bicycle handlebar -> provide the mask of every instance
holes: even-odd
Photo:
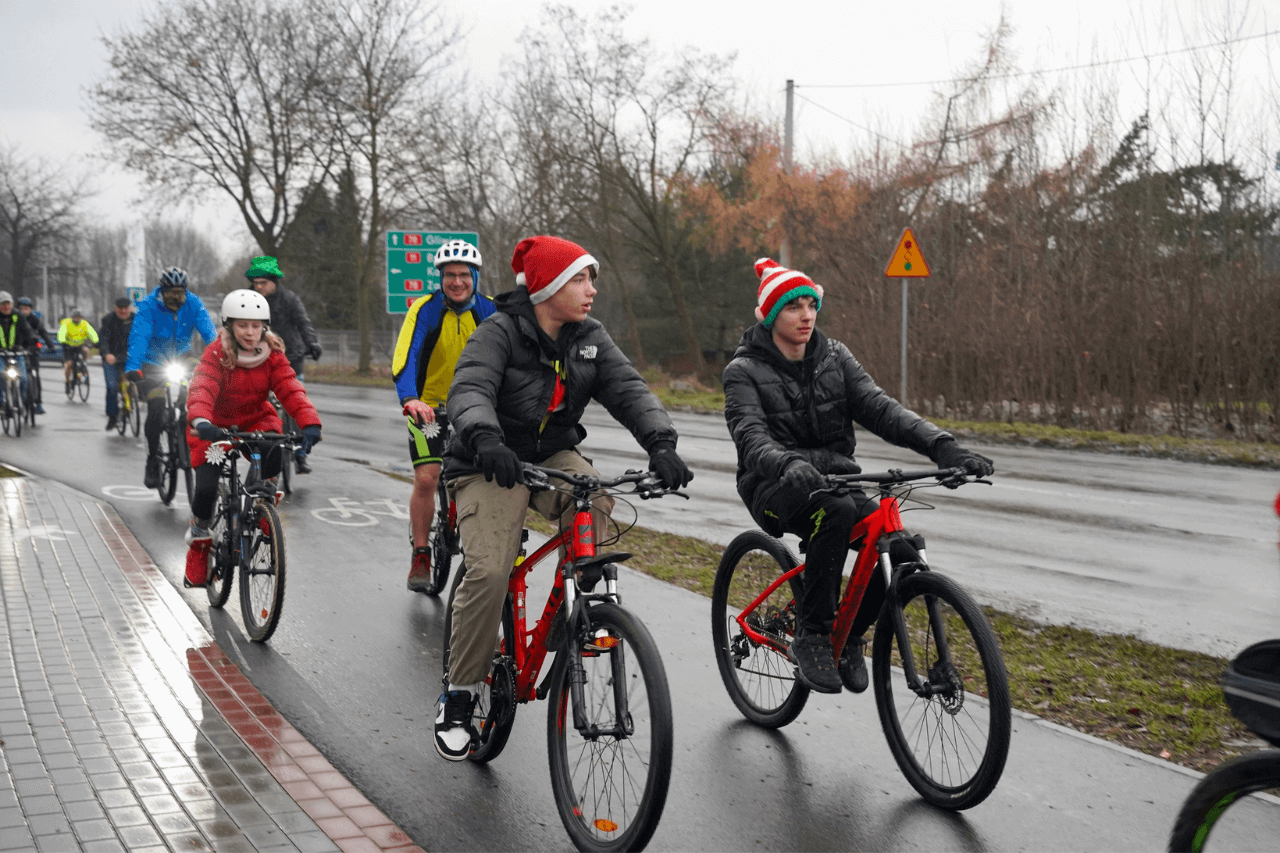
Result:
[[[953,468],[905,470],[899,469],[891,469],[887,472],[848,474],[833,474],[825,475],[829,483],[836,484],[845,484],[859,482],[886,484],[903,483],[916,480],[934,478],[940,480],[966,476],[967,471],[963,468]]]
[[[637,484],[633,493],[646,500],[672,494],[689,499],[688,495],[678,490],[665,487],[654,472],[649,471],[629,470],[614,479],[606,479],[584,474],[575,474],[559,470],[522,462],[523,484],[532,490],[546,490],[552,488],[549,481],[552,477],[561,480],[584,492],[610,488],[629,483]]]

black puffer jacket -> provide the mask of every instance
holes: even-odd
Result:
[[[491,435],[509,446],[523,462],[540,463],[558,451],[576,447],[587,434],[579,422],[589,399],[596,399],[635,436],[647,453],[676,445],[677,433],[664,408],[600,323],[592,318],[564,325],[554,343],[540,330],[526,289],[520,288],[494,299],[498,311],[475,329],[460,356],[448,396],[447,409],[454,434],[446,450],[444,466],[447,479],[477,472],[473,461],[477,441]],[[555,385],[557,358],[565,364],[565,393],[562,405],[543,424]]]
[[[295,293],[286,289],[281,283],[277,282],[275,291],[266,298],[271,314],[270,329],[282,338],[285,344],[287,358],[292,361],[305,357],[313,346],[318,345],[318,334],[299,296]]]
[[[766,523],[759,508],[772,496],[786,467],[797,459],[807,461],[822,473],[858,473],[861,469],[853,459],[856,443],[854,422],[887,441],[929,456],[938,443],[952,436],[898,403],[879,388],[845,345],[815,329],[802,362],[789,362],[778,350],[769,331],[759,324],[747,329],[732,359],[723,372],[726,420],[738,453],[737,491],[758,523],[768,531],[773,525]]]

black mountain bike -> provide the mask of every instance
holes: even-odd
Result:
[[[66,392],[68,400],[73,400],[78,395],[81,401],[87,401],[90,388],[90,377],[82,346],[71,347],[72,363],[72,378],[66,382]]]
[[[164,416],[161,435],[161,480],[158,489],[161,500],[166,506],[170,504],[176,492],[178,476],[182,474],[188,499],[190,499],[193,487],[193,477],[190,459],[190,451],[186,438],[186,397],[188,369],[183,362],[172,362],[164,367]],[[159,400],[155,399],[149,405],[159,404]]]
[[[456,504],[449,495],[442,471],[437,485],[434,517],[428,541],[431,560],[431,576],[429,585],[423,592],[434,597],[444,590],[451,572],[453,556],[461,553],[460,540],[456,525]],[[450,428],[444,406],[436,407],[436,419],[434,423],[445,434],[441,443],[447,443]],[[409,533],[410,543],[414,545],[414,534],[411,523]],[[422,424],[419,428],[429,429],[431,425]]]
[[[261,456],[277,449],[287,456],[301,443],[301,435],[296,433],[229,432],[229,438],[212,444],[206,454],[207,462],[222,466],[217,499],[211,525],[212,540],[208,555],[206,590],[210,606],[221,609],[229,599],[234,574],[239,574],[241,611],[246,632],[253,642],[265,642],[276,631],[282,612],[285,590],[286,568],[284,535],[275,505],[275,487],[261,476]],[[237,467],[240,459],[248,461],[248,470],[242,479]]]
[[[21,375],[22,363],[18,360],[25,359],[25,354],[17,350],[0,350],[0,392],[4,397],[0,402],[0,425],[6,435],[12,433],[16,438],[21,435],[23,423],[26,415],[24,399],[21,390]]]
[[[1265,749],[1229,760],[1207,774],[1187,797],[1175,821],[1168,848],[1171,853],[1198,853],[1205,850],[1260,851],[1274,850],[1280,842],[1280,808],[1249,796],[1255,793],[1280,791],[1280,749]],[[1222,686],[1225,699],[1233,714],[1272,746],[1280,747],[1280,640],[1267,640],[1248,647],[1233,660],[1223,677]]]
[[[129,380],[122,375],[119,385],[117,419],[117,430],[121,436],[125,436],[131,428],[134,438],[140,434],[141,426],[142,399],[137,384]]]

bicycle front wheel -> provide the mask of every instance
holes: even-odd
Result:
[[[21,436],[23,421],[22,401],[20,393],[20,383],[16,380],[9,380],[6,394],[5,407],[8,413],[8,419],[12,421],[13,433],[15,437]]]
[[[188,502],[190,502],[193,491],[193,482],[194,476],[191,464],[190,447],[181,426],[178,430],[178,468],[182,474]]]
[[[87,401],[90,389],[90,378],[86,368],[82,368],[80,372],[76,375],[77,388],[81,401]]]
[[[1274,807],[1247,795],[1270,789],[1280,789],[1280,750],[1269,749],[1231,759],[1207,774],[1189,794],[1177,816],[1168,846],[1169,853],[1200,853],[1205,850],[1260,851],[1273,850],[1280,835],[1280,812]],[[1223,821],[1229,810],[1230,818]]]
[[[279,518],[274,507],[261,502],[256,509],[256,516],[241,544],[240,594],[242,614],[246,631],[253,642],[265,642],[277,629],[282,610],[285,590],[285,555],[284,540]]]
[[[443,476],[436,497],[436,510],[433,527],[429,535],[429,541],[431,561],[431,576],[429,584],[423,591],[428,595],[435,596],[445,587],[450,573],[454,542],[457,533],[449,523],[448,495],[443,483]]]
[[[132,415],[133,401],[130,396],[130,383],[122,383],[118,386],[117,399],[117,412],[116,429],[121,436],[126,436],[128,431]]]
[[[178,442],[185,443],[175,427],[171,424],[162,431],[162,438],[164,443],[161,479],[158,489],[162,503],[167,506],[171,503],[176,492],[179,463],[178,448]]]
[[[897,602],[886,602],[877,624],[873,644],[873,680],[881,724],[894,757],[910,784],[931,804],[951,810],[967,809],[983,801],[999,782],[1007,757],[1011,732],[1011,706],[1006,671],[996,638],[978,604],[951,579],[926,570],[903,576],[897,584]],[[910,689],[900,669],[903,655],[895,629],[894,605],[903,617],[916,672],[928,682],[919,694]]]
[[[673,724],[668,685],[660,654],[645,626],[629,611],[608,602],[589,607],[587,629],[566,640],[569,657],[564,666],[557,661],[549,696],[548,739],[553,794],[563,823],[578,850],[640,850],[646,845],[659,823],[668,791],[673,752]],[[575,696],[573,668],[582,668],[581,698]]]
[[[216,503],[211,525],[211,545],[208,557],[206,590],[210,606],[216,609],[222,609],[228,601],[233,581],[234,563],[232,556],[232,536],[228,535],[229,526],[227,509],[228,491],[226,483],[219,483]]]
[[[769,639],[770,643],[761,643],[748,637],[737,619],[744,609],[776,579],[799,564],[795,555],[780,540],[753,529],[736,536],[725,551],[716,574],[712,599],[712,637],[719,671],[731,699],[747,719],[760,726],[778,728],[793,721],[806,704],[810,690],[795,679],[795,667],[785,652],[794,636],[797,614],[793,592],[789,584],[782,585],[747,615],[746,622],[756,631]]]
[[[14,383],[6,381],[4,388],[4,399],[0,404],[0,425],[6,435],[10,433],[14,419],[15,409],[11,402],[14,398],[15,391],[13,387]]]
[[[141,431],[142,411],[142,401],[139,389],[135,382],[129,384],[129,391],[130,405],[129,412],[130,428],[134,437],[138,437]]]

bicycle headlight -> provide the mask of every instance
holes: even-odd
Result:
[[[6,376],[11,379],[15,379],[18,378],[18,371],[13,367],[8,367],[6,370]]]
[[[185,370],[184,366],[178,363],[171,363],[166,368],[166,377],[171,382],[180,382],[185,376]]]

